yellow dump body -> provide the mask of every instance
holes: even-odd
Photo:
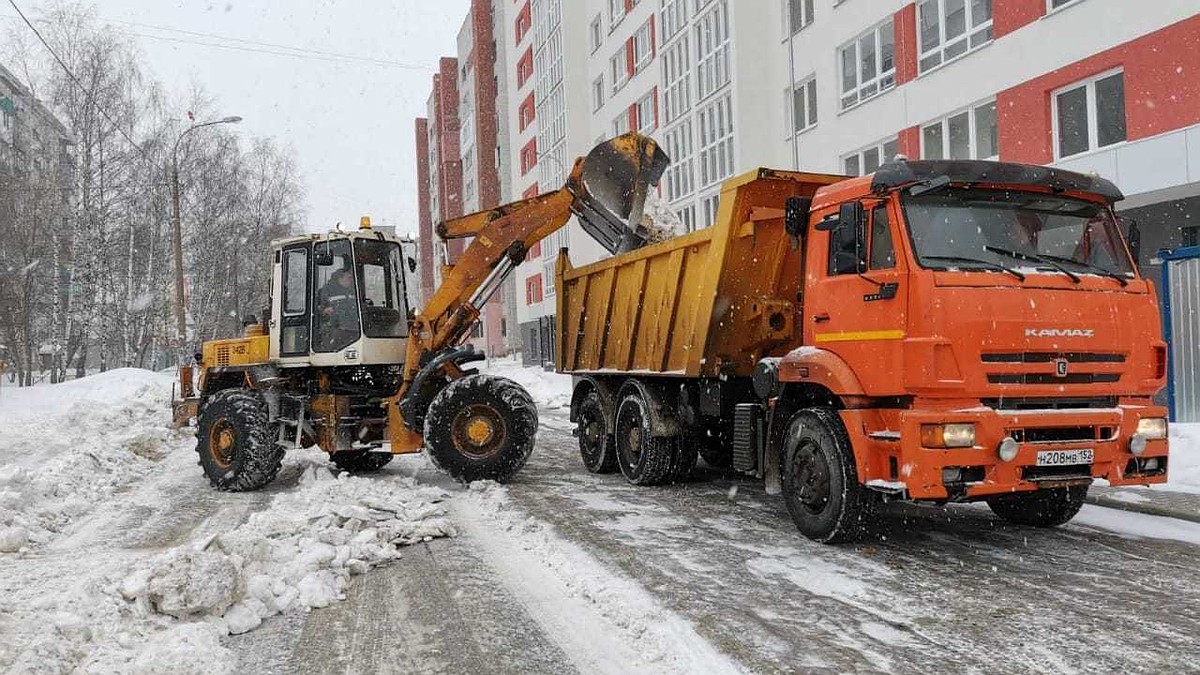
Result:
[[[635,373],[690,377],[749,376],[760,357],[783,354],[799,342],[801,247],[794,246],[784,228],[784,208],[788,196],[811,196],[820,188],[846,179],[842,176],[776,171],[760,169],[729,181],[723,186],[715,225],[580,268],[573,268],[566,253],[561,254],[557,266],[556,362],[561,373]]]

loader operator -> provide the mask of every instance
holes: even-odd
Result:
[[[317,306],[320,316],[319,348],[324,351],[333,351],[341,348],[356,340],[359,334],[357,298],[354,286],[354,280],[350,270],[344,268],[334,273],[327,283],[318,291]]]

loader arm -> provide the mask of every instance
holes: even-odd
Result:
[[[642,212],[649,186],[657,184],[670,161],[653,140],[632,132],[597,145],[586,157],[577,160],[564,186],[555,191],[440,223],[437,229],[440,239],[474,238],[460,257],[444,274],[443,281],[412,322],[401,384],[397,394],[387,401],[389,434],[394,452],[415,452],[424,444],[420,422],[439,385],[462,376],[461,364],[483,358],[472,350],[461,346],[484,306],[526,256],[529,248],[566,225],[574,214],[584,229],[611,252],[637,246],[645,237],[641,224]]]

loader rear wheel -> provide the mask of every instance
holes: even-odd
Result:
[[[577,413],[577,432],[580,454],[585,468],[588,472],[597,474],[610,473],[618,469],[614,437],[609,434],[601,402],[597,393],[593,392],[586,395],[579,405]]]
[[[208,399],[199,417],[197,450],[200,464],[213,486],[222,490],[234,492],[256,490],[270,483],[280,470],[284,449],[277,444],[277,430],[269,421],[269,413],[265,400],[256,392],[238,388],[219,390]]]
[[[529,395],[520,385],[508,379],[475,373],[452,382],[434,398],[425,417],[424,432],[427,447],[433,463],[456,479],[465,482],[480,480],[507,481],[525,465],[533,448],[538,424],[537,409]]]
[[[993,512],[1002,519],[1011,523],[1028,526],[1046,528],[1059,526],[1071,520],[1079,511],[1084,503],[1088,489],[1087,485],[1063,488],[1045,489],[1029,492],[1006,495],[989,499],[987,503]]]
[[[800,532],[809,538],[822,543],[839,543],[851,540],[859,535],[870,497],[859,483],[852,447],[843,423],[835,411],[826,409],[801,410],[793,416],[784,439],[781,461],[783,494],[788,511]]]
[[[631,393],[624,398],[618,407],[616,418],[616,452],[619,466],[623,474],[630,483],[637,485],[656,485],[667,481],[671,476],[675,460],[675,438],[652,436],[646,404],[638,393]]]
[[[334,453],[330,458],[339,469],[352,474],[372,473],[378,471],[391,462],[393,458],[392,454],[383,452],[352,451]]]

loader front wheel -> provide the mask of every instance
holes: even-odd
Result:
[[[593,392],[586,395],[579,405],[577,415],[577,432],[580,455],[585,468],[588,472],[597,474],[611,473],[617,469],[617,462],[614,437],[609,433],[601,401],[597,393]]]
[[[200,414],[197,433],[199,462],[212,485],[221,490],[236,492],[256,490],[270,483],[280,470],[284,449],[278,445],[275,427],[270,424],[268,407],[260,394],[244,389],[235,388],[218,391],[209,398]]]
[[[619,466],[627,481],[635,485],[657,485],[668,481],[676,464],[676,454],[675,439],[671,437],[656,437],[651,435],[651,428],[646,403],[638,393],[631,393],[622,400],[618,408],[616,418],[616,452]]]
[[[859,482],[851,442],[837,411],[825,409],[808,409],[796,413],[789,424],[782,448],[782,489],[788,511],[800,532],[809,538],[822,543],[840,543],[854,539],[859,535],[869,506],[869,497]]]
[[[508,481],[525,465],[533,448],[538,424],[537,409],[529,395],[520,385],[508,379],[475,373],[452,382],[434,398],[425,417],[424,434],[428,450],[433,463],[456,479],[465,482],[480,480]]]

